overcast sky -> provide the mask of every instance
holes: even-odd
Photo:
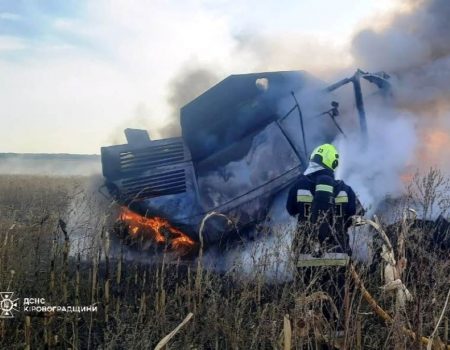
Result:
[[[206,67],[221,79],[232,73],[245,73],[263,69],[274,70],[305,69],[323,78],[339,68],[353,66],[349,48],[352,36],[357,30],[371,22],[382,22],[385,15],[394,9],[395,0],[305,0],[279,1],[183,0],[176,1],[128,0],[118,1],[94,0],[0,0],[0,152],[99,153],[100,146],[120,141],[117,136],[125,126],[159,129],[166,123],[172,108],[169,104],[170,88],[187,67]]]

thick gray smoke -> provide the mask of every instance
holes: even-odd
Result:
[[[414,6],[410,12],[396,17],[388,27],[381,31],[376,31],[369,29],[364,30],[355,36],[353,43],[353,52],[360,65],[372,69],[384,69],[394,76],[395,103],[397,108],[409,111],[419,117],[417,121],[420,135],[423,139],[422,147],[432,142],[429,135],[433,130],[449,132],[450,88],[450,42],[448,38],[450,34],[450,2],[443,0],[414,1]],[[427,149],[421,148],[418,153],[426,153]],[[439,141],[445,145],[448,139]],[[436,159],[429,159],[434,164]],[[450,166],[446,163],[437,165]],[[430,155],[421,155],[425,158]]]
[[[418,117],[417,124],[421,136],[428,131],[434,129],[449,131],[448,119],[450,107],[450,42],[449,38],[450,34],[450,3],[445,0],[423,0],[411,2],[412,8],[408,13],[400,15],[394,18],[388,27],[380,31],[369,29],[364,30],[357,34],[353,41],[353,53],[359,65],[367,69],[384,70],[393,75],[394,85],[394,101],[397,109],[409,111]]]
[[[220,80],[211,68],[188,64],[173,78],[169,84],[169,91],[168,102],[171,108],[171,113],[165,126],[157,130],[158,137],[172,137],[180,135],[180,129],[179,118],[180,108],[198,96]]]
[[[353,186],[367,207],[374,209],[386,195],[400,196],[405,187],[401,180],[413,174],[418,170],[426,172],[431,165],[445,170],[449,170],[450,162],[440,152],[450,146],[449,130],[450,102],[450,44],[448,39],[450,35],[450,2],[443,0],[424,0],[422,1],[410,1],[410,10],[393,17],[390,23],[382,29],[366,28],[355,35],[352,45],[352,53],[359,67],[372,71],[384,70],[392,76],[393,92],[392,104],[383,106],[372,104],[366,106],[369,130],[369,145],[365,153],[357,142],[341,140],[337,142],[343,154],[342,165],[339,174]]]
[[[448,19],[450,15],[450,3],[445,0],[423,0],[419,1],[411,1],[411,11],[394,17],[387,27],[379,31],[369,28],[363,30],[356,34],[353,41],[353,54],[358,62],[362,64],[368,69],[383,69],[397,73],[403,78],[411,78],[413,73],[430,73],[430,67],[441,64],[443,59],[448,59],[450,52],[450,42],[448,38],[450,31],[450,23]],[[440,86],[440,82],[444,82],[444,77],[423,76],[424,81],[428,81],[431,85],[438,85],[448,91],[450,88],[448,84]],[[448,70],[441,72],[448,75]]]

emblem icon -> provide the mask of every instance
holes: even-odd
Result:
[[[18,311],[17,306],[18,308],[18,297],[17,299],[13,299],[14,292],[0,292],[0,318],[13,318],[14,316],[13,311]]]

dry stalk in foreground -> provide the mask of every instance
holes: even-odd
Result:
[[[368,224],[374,228],[380,235],[384,242],[382,249],[381,257],[385,261],[386,265],[384,269],[384,274],[385,284],[380,288],[386,292],[396,292],[396,305],[397,309],[404,309],[407,301],[409,302],[413,299],[411,294],[402,281],[402,274],[406,267],[406,257],[404,256],[405,232],[402,232],[399,242],[400,250],[400,256],[398,260],[396,258],[393,247],[387,235],[384,231],[379,221],[377,216],[374,216],[374,221],[368,219],[356,218],[358,224]],[[403,226],[405,227],[406,217],[404,216]]]
[[[284,318],[283,322],[284,344],[284,350],[290,350],[292,346],[292,332],[291,323],[289,317],[289,315],[285,315]]]
[[[187,315],[187,316],[176,328],[162,339],[156,346],[154,350],[160,350],[164,348],[168,343],[179,331],[184,325],[188,323],[191,318],[193,317],[193,313],[192,312]]]
[[[434,339],[440,324],[442,321],[444,315],[447,308],[450,296],[450,288],[447,294],[445,303],[440,315],[438,322],[437,322],[434,330],[430,337],[430,342],[428,343],[427,350],[431,350],[432,349],[431,347],[433,343]]]
[[[367,290],[363,282],[359,276],[353,264],[350,264],[350,269],[352,277],[358,287],[361,291],[364,298],[369,304],[376,314],[388,323],[393,324],[394,320],[388,313],[379,306],[377,302]],[[413,339],[417,339],[417,335],[411,330],[404,326],[402,326],[401,329],[404,333]],[[428,346],[433,340],[424,336],[420,337],[420,342],[424,345]],[[450,350],[450,345],[448,345],[446,349]]]
[[[359,218],[356,219],[359,224],[369,224],[378,232],[384,241],[382,256],[392,271],[389,271],[389,276],[386,281],[386,285],[382,287],[386,290],[390,290],[389,285],[393,284],[398,281],[393,288],[397,289],[397,305],[404,306],[404,302],[407,300],[411,300],[411,295],[399,278],[404,267],[399,264],[402,261],[396,261],[392,245],[389,239],[383,229],[377,217],[375,215],[375,221]],[[381,308],[365,287],[363,282],[357,273],[353,264],[350,264],[350,269],[352,277],[362,293],[364,298],[369,304],[378,316],[388,323],[393,324],[394,320],[386,311]],[[434,345],[433,339],[438,326],[441,320],[440,320],[439,320],[433,333],[430,338],[421,336],[419,341],[429,349]],[[406,334],[416,341],[417,337],[416,333],[404,326],[400,329]],[[450,291],[449,292],[441,315],[441,319],[446,308]],[[403,236],[401,240],[401,245],[404,246],[405,237]],[[437,344],[437,347],[444,348],[444,344]],[[404,216],[403,223],[405,227],[406,216]],[[445,347],[450,350],[450,346]]]

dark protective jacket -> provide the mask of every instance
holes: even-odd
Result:
[[[297,216],[299,224],[303,223],[307,223],[311,224],[310,229],[301,231],[304,233],[309,230],[308,234],[312,234],[318,240],[325,250],[327,250],[332,247],[335,252],[346,252],[350,253],[349,240],[347,231],[351,223],[351,216],[356,214],[363,215],[363,210],[354,192],[350,186],[346,185],[344,181],[334,179],[334,173],[330,170],[324,169],[308,175],[301,175],[294,185],[290,189],[286,205],[288,213],[292,216]]]

